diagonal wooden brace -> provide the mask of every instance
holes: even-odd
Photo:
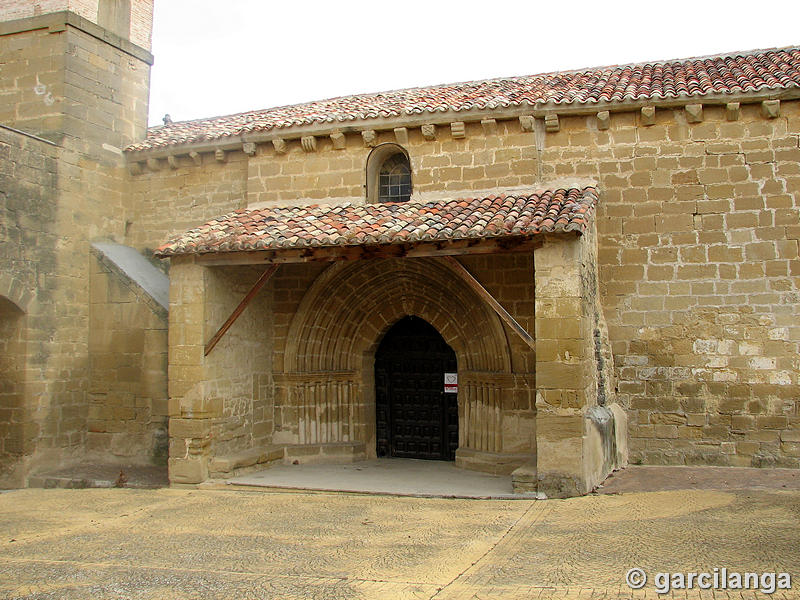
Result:
[[[263,286],[278,269],[278,264],[273,264],[266,269],[230,316],[206,345],[205,347],[204,356],[208,355],[228,330],[238,318]]]
[[[531,349],[535,349],[535,340],[502,306],[462,264],[453,256],[442,257],[456,272],[483,300],[487,302],[504,322],[516,332]]]

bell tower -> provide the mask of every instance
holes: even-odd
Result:
[[[153,59],[150,53],[153,15],[153,0],[5,0],[0,7],[0,123],[57,142],[87,155],[99,155],[103,144],[119,149],[143,136],[146,130],[150,69]]]

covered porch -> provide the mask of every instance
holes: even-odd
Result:
[[[171,258],[169,391],[170,399],[170,482],[194,485],[213,478],[226,478],[275,463],[344,463],[386,456],[454,460],[456,467],[511,477],[514,491],[566,496],[587,493],[613,469],[625,462],[625,413],[615,405],[611,356],[597,295],[596,248],[593,218],[596,191],[585,187],[433,202],[248,209],[227,215],[179,236],[158,249],[159,255]],[[383,361],[388,343],[396,338],[392,362]],[[410,321],[418,326],[398,333],[399,326]]]

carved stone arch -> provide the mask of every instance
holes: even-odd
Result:
[[[363,354],[375,350],[383,334],[396,321],[406,315],[416,315],[432,324],[455,351],[463,368],[471,371],[510,372],[511,362],[508,340],[502,324],[496,314],[442,262],[435,259],[387,259],[364,262],[340,263],[332,266],[316,279],[304,297],[290,326],[284,364],[286,372],[352,371],[360,368]]]
[[[26,437],[26,430],[29,430],[30,412],[25,400],[25,377],[27,358],[27,342],[26,319],[28,305],[31,297],[13,278],[6,274],[0,274],[0,489],[23,485],[24,469],[23,458],[31,452],[31,443]]]
[[[283,354],[283,372],[277,374],[282,441],[304,445],[323,444],[352,444],[354,454],[375,457],[376,431],[374,357],[381,340],[392,325],[405,316],[417,316],[433,326],[456,354],[459,376],[457,465],[493,471],[513,464],[499,455],[516,456],[516,464],[529,458],[532,452],[525,428],[534,415],[530,406],[523,408],[523,399],[530,395],[529,380],[512,371],[511,350],[506,331],[495,312],[439,258],[356,261],[334,264],[317,277],[306,293],[291,321]]]
[[[23,287],[21,283],[14,277],[7,273],[0,273],[0,296],[5,298],[9,301],[22,313],[28,313],[28,308],[33,295]]]

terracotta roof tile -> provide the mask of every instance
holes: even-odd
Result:
[[[596,188],[588,187],[520,194],[459,199],[446,201],[391,203],[359,205],[315,205],[303,207],[250,209],[235,211],[175,237],[156,250],[156,256],[167,256],[187,254],[317,247],[376,245],[535,235],[547,232],[584,231],[597,200]]]
[[[561,105],[672,98],[776,90],[800,86],[800,49],[792,47],[672,61],[615,66],[529,76],[505,78],[350,96],[193,121],[177,122],[149,129],[145,140],[127,147],[129,151],[145,150],[179,144],[209,141],[225,137],[295,127],[452,111],[480,110],[550,103]]]

